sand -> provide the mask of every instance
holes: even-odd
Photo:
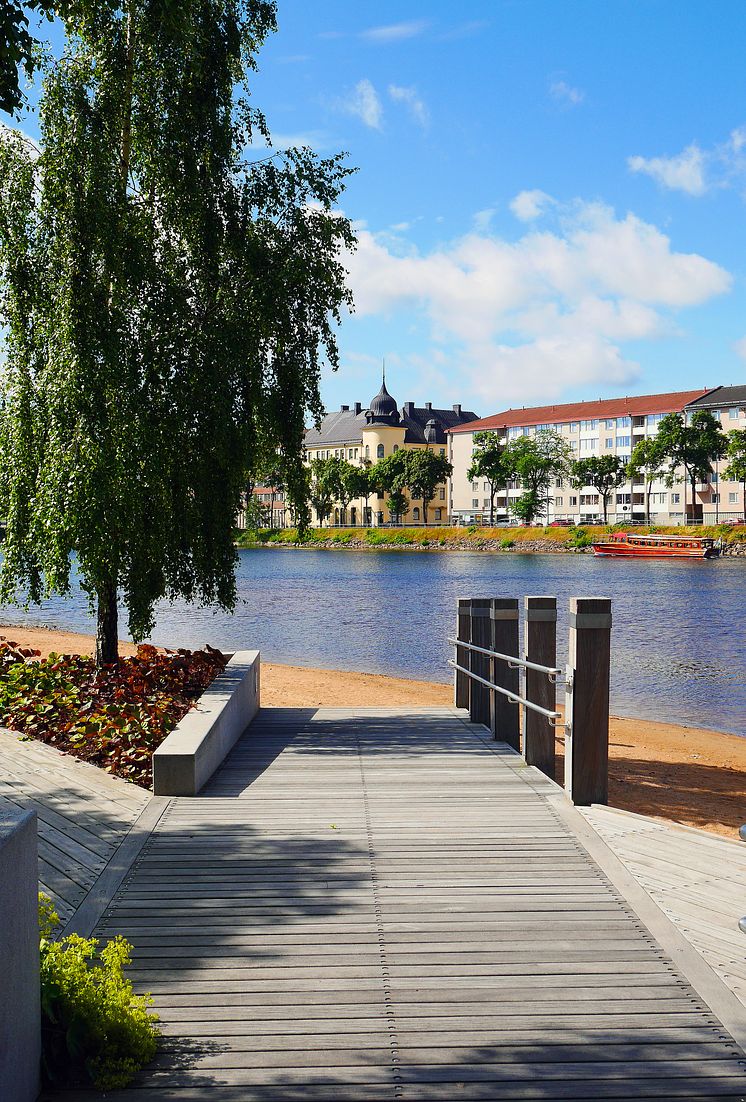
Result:
[[[738,827],[746,820],[746,738],[648,720],[612,717],[610,739],[610,806],[657,817],[731,837],[737,836]],[[446,685],[367,674],[262,663],[262,705],[291,707],[369,705],[446,705],[452,703],[452,688]],[[94,642],[90,636],[39,628],[25,628],[0,625],[0,635],[46,654],[53,650],[64,653],[90,653]],[[562,779],[562,738],[558,740],[558,781]],[[133,653],[135,648],[122,643],[122,653]]]

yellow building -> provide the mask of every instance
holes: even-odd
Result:
[[[447,453],[447,430],[477,419],[476,413],[462,410],[459,404],[447,410],[433,408],[432,402],[418,408],[413,402],[405,402],[400,410],[387,389],[384,378],[379,392],[365,410],[360,402],[326,415],[319,429],[311,429],[305,434],[306,461],[335,457],[360,466],[372,465],[402,448],[429,448],[444,457]],[[331,524],[367,527],[390,524],[392,519],[386,507],[386,494],[374,491],[366,503],[362,498],[351,501],[344,510],[337,502],[330,517]],[[428,523],[448,524],[448,487],[444,484],[436,490],[435,498],[428,504]],[[401,520],[408,525],[424,524],[422,500],[408,498],[408,510]]]

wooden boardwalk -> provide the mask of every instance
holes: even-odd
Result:
[[[680,931],[702,955],[745,1006],[746,1002],[746,938],[737,926],[737,919],[746,914],[746,843],[721,838],[701,830],[680,826],[607,807],[594,806],[583,810],[584,816]]]
[[[128,1102],[253,1102],[257,1100],[647,1099],[746,1099],[744,1028],[744,1009],[606,846],[588,820],[567,805],[557,787],[453,709],[263,711],[200,798],[170,800],[99,926],[100,934],[122,932],[136,944],[135,983],[153,993],[167,1040],[160,1055],[132,1088],[107,1097]],[[61,1096],[68,1100],[96,1097],[86,1092]]]
[[[86,898],[151,800],[149,792],[110,776],[102,770],[33,740],[22,741],[17,733],[0,728],[0,805],[33,809],[38,817],[40,888],[51,897],[63,923],[67,923]]]

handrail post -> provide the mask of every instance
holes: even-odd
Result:
[[[556,667],[556,641],[557,605],[556,598],[549,596],[526,596],[524,600],[525,610],[525,658],[529,661],[549,667]],[[548,718],[526,707],[523,714],[523,752],[527,764],[535,766],[553,780],[555,772],[555,730]],[[556,711],[556,684],[545,673],[526,668],[526,699],[550,711]]]
[[[490,649],[505,654],[519,656],[519,614],[517,598],[496,598],[491,601],[490,615],[491,629]],[[490,691],[490,728],[495,738],[505,742],[516,750],[520,750],[519,705],[500,693]],[[498,659],[490,659],[492,674],[490,679],[493,683],[514,693],[519,694],[519,668],[510,668],[506,662]]]
[[[491,647],[491,601],[487,599],[472,599],[471,604],[471,642],[477,646],[487,648]],[[490,726],[490,697],[495,695],[488,687],[477,681],[472,681],[470,700],[470,718],[472,722]],[[490,681],[490,669],[492,661],[488,656],[475,652],[471,652],[470,668],[477,676]]]
[[[467,643],[471,642],[471,598],[459,598],[457,602],[457,623],[456,638]],[[466,673],[456,670],[454,678],[454,697],[455,707],[469,709],[470,705],[470,679]],[[465,648],[456,647],[456,664],[466,669],[470,669],[470,652]]]
[[[565,786],[567,794],[574,804],[608,803],[609,686],[610,675],[611,600],[607,598],[572,598],[570,602],[570,622],[567,675],[565,761]]]

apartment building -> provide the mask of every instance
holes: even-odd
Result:
[[[550,428],[565,437],[575,458],[612,454],[627,462],[637,441],[655,434],[662,417],[673,412],[682,413],[705,407],[721,414],[724,429],[743,427],[746,387],[731,387],[589,401],[509,410],[448,430],[448,454],[454,469],[450,487],[449,508],[453,523],[485,522],[490,516],[489,484],[468,479],[467,472],[471,464],[474,434],[485,430],[497,431],[504,442]],[[575,489],[565,480],[556,480],[548,499],[544,522],[561,521],[589,524],[602,522],[602,502],[593,487]],[[662,481],[652,484],[649,507],[653,523],[668,524],[685,523],[687,498],[683,482],[669,487]],[[732,485],[719,487],[717,471],[711,481],[697,488],[695,510],[706,523],[729,518],[726,503],[740,517]],[[640,478],[621,486],[610,501],[609,522],[643,521],[645,517],[645,486]],[[513,484],[495,500],[497,522],[511,517],[510,502],[522,494],[522,487]],[[739,412],[732,417],[731,408]]]

